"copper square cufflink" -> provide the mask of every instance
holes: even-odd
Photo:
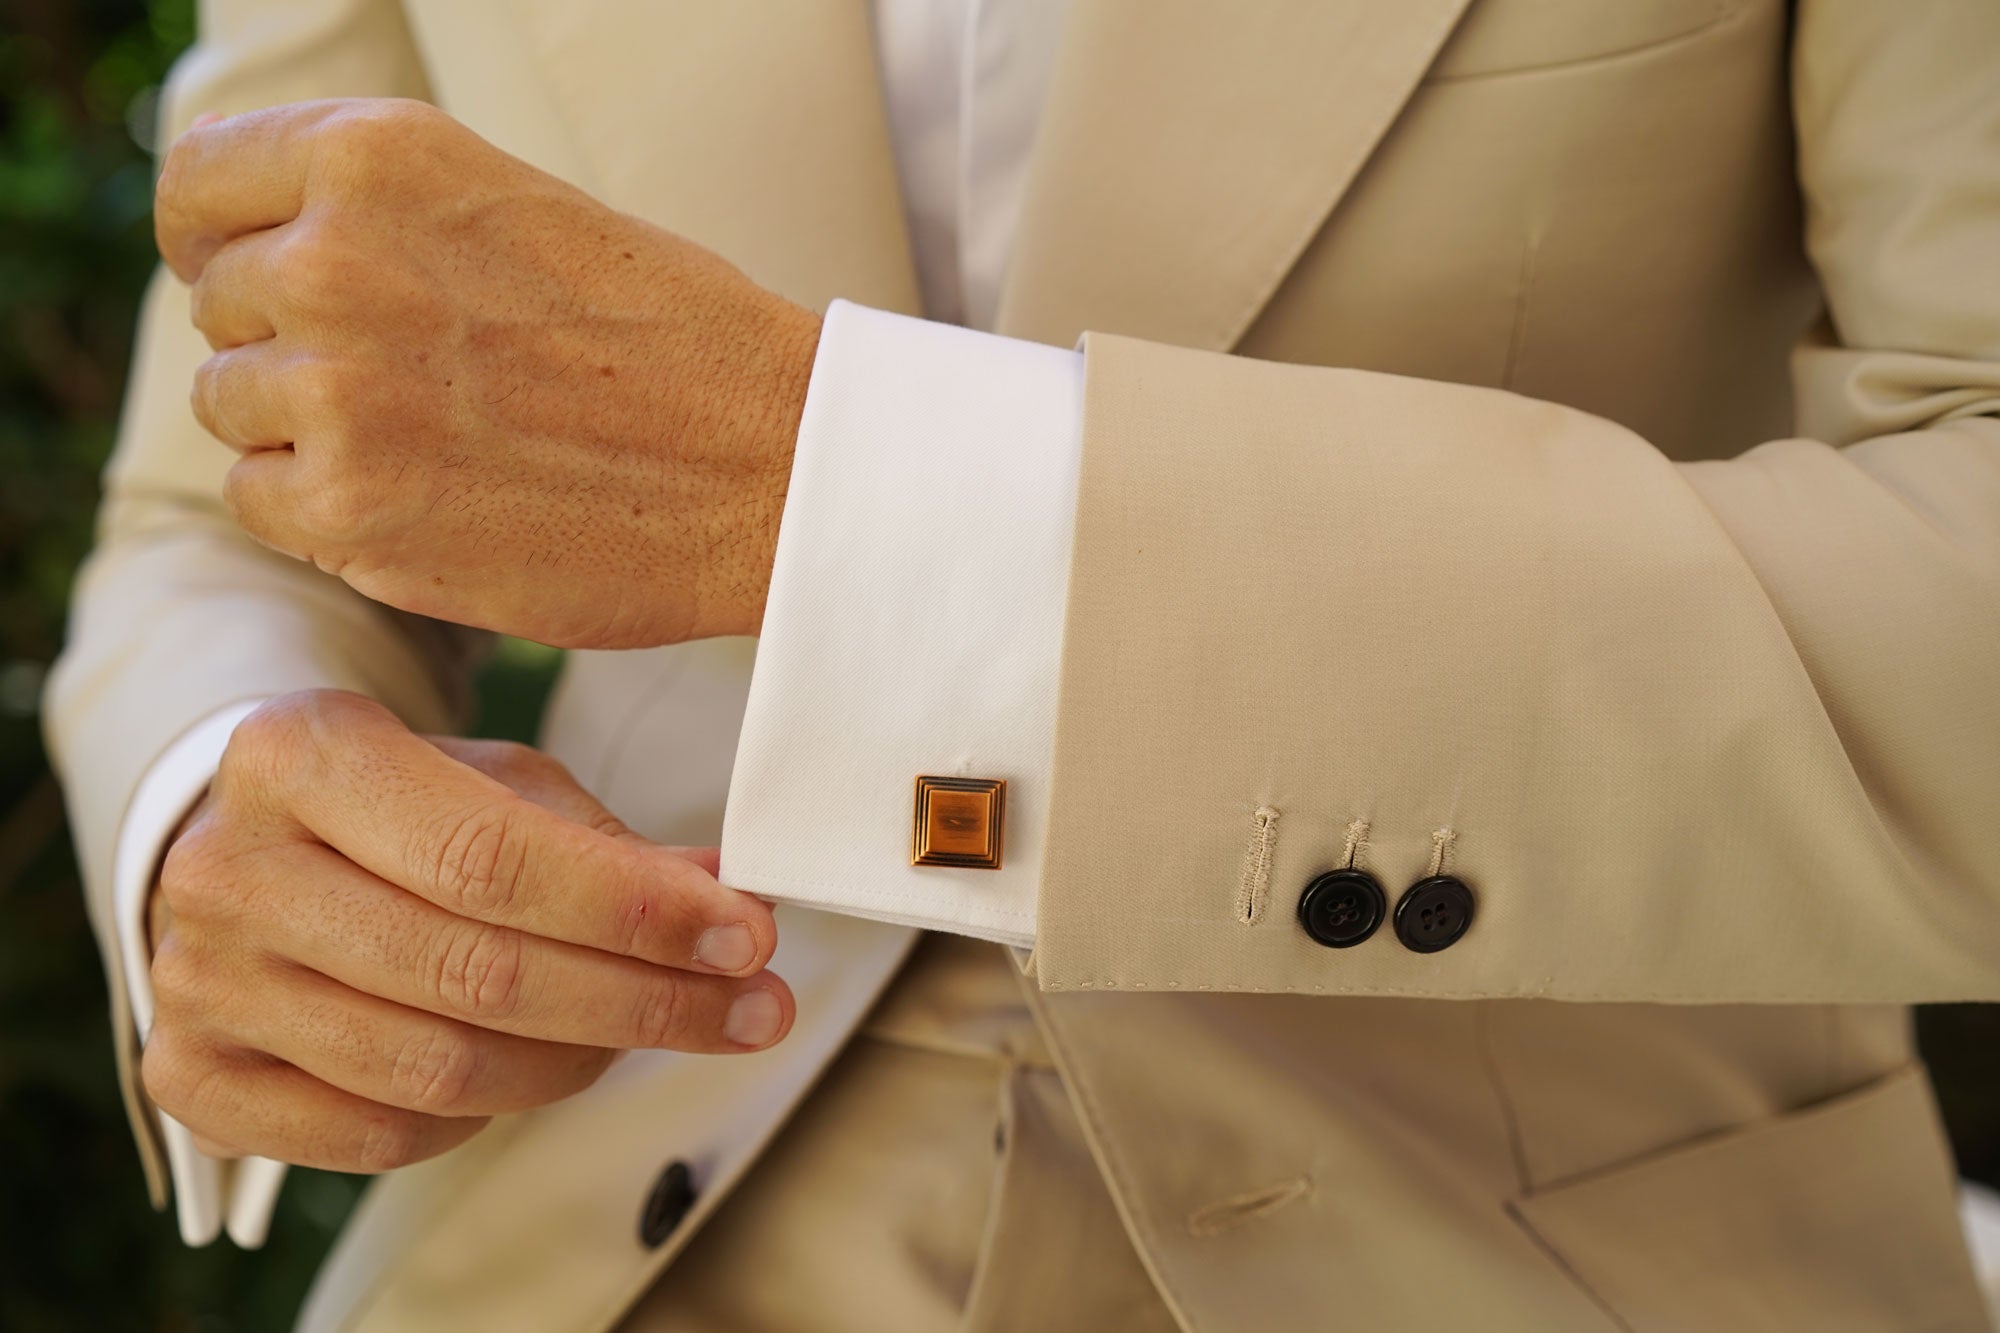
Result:
[[[911,864],[996,869],[1001,865],[1005,791],[1005,780],[926,776],[918,776],[916,784]]]

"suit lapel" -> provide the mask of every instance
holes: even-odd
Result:
[[[1469,0],[1232,0],[1075,0],[1053,82],[997,324],[1002,333],[1069,344],[1087,327],[1209,349],[1233,347],[1353,180],[1457,22]]]
[[[1088,327],[1220,350],[1234,345],[1354,179],[1470,0],[1073,0],[999,315],[1000,331],[1067,345]],[[461,89],[445,76],[440,98],[484,133],[613,204],[713,247],[762,283],[817,309],[838,296],[905,313],[919,307],[864,0],[809,0],[775,17],[764,6],[664,0],[506,0],[514,21],[501,23],[487,8],[413,0],[411,22],[435,72],[478,71]]]
[[[766,286],[817,309],[839,295],[885,309],[913,312],[918,304],[865,0],[810,0],[773,11],[763,6],[695,0],[505,0],[504,17],[485,6],[418,0],[409,9],[433,71],[469,71],[465,87],[437,89],[457,115],[498,139],[517,129],[525,156],[591,190],[607,203],[710,246]],[[476,65],[464,58],[468,46],[482,53]],[[487,78],[497,60],[506,77]]]

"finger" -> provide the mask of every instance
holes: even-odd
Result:
[[[318,721],[308,759],[296,777],[294,813],[309,831],[374,873],[457,915],[668,966],[749,975],[762,968],[776,946],[776,929],[770,908],[752,896],[725,888],[702,868],[655,845],[599,832],[537,805],[494,779],[454,761],[381,708],[357,699]]]
[[[469,1139],[486,1123],[483,1118],[433,1116],[376,1103],[329,1085],[302,1070],[265,1055],[238,1051],[219,1051],[163,1035],[148,1042],[141,1066],[145,1087],[156,1104],[225,1156],[258,1155],[303,1166],[347,1172],[377,1173],[433,1157]]]
[[[276,331],[273,320],[280,277],[278,250],[287,229],[283,226],[248,234],[221,246],[203,268],[191,291],[191,320],[213,349],[219,350],[271,338]]]
[[[156,191],[154,231],[162,257],[183,281],[195,282],[211,256],[231,239],[293,220],[303,207],[307,170],[314,150],[313,133],[323,122],[354,106],[352,102],[335,100],[293,104],[249,112],[192,127],[176,139],[165,157]]]
[[[401,1005],[494,1031],[544,1041],[622,1049],[650,1047],[702,1053],[730,1053],[762,1048],[781,1039],[793,1019],[794,1001],[783,981],[769,973],[738,979],[674,969],[459,917],[377,878],[326,847],[302,846],[290,849],[285,883],[311,886],[297,891],[267,890],[260,900],[265,948],[350,987]]]
[[[561,763],[539,750],[517,744],[444,735],[426,735],[422,738],[454,759],[501,781],[529,800],[586,827],[613,836],[648,842],[630,830],[577,781]],[[711,877],[719,875],[719,847],[666,845],[661,849],[694,865]]]
[[[152,951],[157,954],[172,927],[173,914],[165,893],[156,889],[149,896],[147,906],[148,930],[148,942]]]
[[[373,1102],[432,1115],[482,1117],[530,1109],[562,1099],[588,1087],[606,1068],[612,1053],[601,1048],[528,1039],[421,1012],[351,988],[324,975],[301,968],[287,968],[260,989],[233,992],[251,999],[223,1017],[232,1036],[247,1046],[284,1060],[330,1085]]]
[[[314,150],[314,130],[356,105],[347,99],[290,104],[217,119],[200,118],[173,142],[163,162],[155,197],[155,237],[164,260],[184,281],[194,282],[215,252],[234,238],[280,225],[297,217],[304,204],[307,172]]]
[[[301,519],[301,507],[309,491],[304,461],[289,447],[244,450],[224,478],[223,500],[241,530],[265,546],[300,559],[309,559],[327,540],[323,534],[310,533]]]
[[[240,452],[286,448],[293,443],[297,410],[291,378],[297,374],[297,357],[274,340],[269,339],[216,352],[196,370],[190,397],[191,408],[200,424],[221,442]]]
[[[666,850],[698,866],[709,876],[719,876],[719,847],[707,846],[698,847],[680,846],[668,846]]]
[[[200,1134],[190,1132],[196,1149],[205,1156],[221,1160],[236,1159],[240,1154],[227,1146]]]
[[[420,737],[450,758],[500,782],[532,802],[586,828],[615,837],[636,837],[553,757],[527,746],[490,740],[428,734]]]

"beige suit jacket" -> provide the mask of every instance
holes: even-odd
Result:
[[[1125,1223],[1168,1304],[1188,1329],[1976,1329],[1982,1316],[1951,1216],[1951,1169],[1900,1004],[2000,997],[2000,172],[2000,10],[1970,0],[1244,0],[1074,0],[1002,306],[1001,331],[1087,349],[1083,461],[1035,974],[1041,1018]],[[720,252],[798,301],[916,304],[863,3],[763,6],[606,0],[218,2],[169,99],[169,132],[198,112],[347,93],[429,96],[501,145]],[[187,414],[187,380],[205,353],[174,283],[152,290],[125,427],[51,714],[101,931],[113,834],[136,778],[182,728],[227,701],[320,684],[366,690],[424,727],[447,726],[463,676],[449,635],[391,614],[236,535],[216,498],[227,459]],[[663,1108],[637,1077],[508,1125],[389,1183],[319,1302],[328,1327],[419,1328],[422,1310],[457,1310],[465,1327],[602,1328],[669,1256],[629,1237]],[[626,819],[654,836],[714,837],[750,648],[717,642],[654,653],[572,656],[545,740]],[[1316,947],[1292,918],[1300,886],[1342,860],[1359,819],[1359,861],[1396,893],[1444,855],[1479,896],[1473,931],[1444,953]],[[132,1046],[115,964],[109,969],[128,1085]],[[894,962],[856,932],[859,974]],[[1258,810],[1278,811],[1275,843],[1256,854]]]

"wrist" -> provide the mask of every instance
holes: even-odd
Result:
[[[817,313],[760,290],[760,298],[730,342],[742,351],[722,402],[729,481],[704,532],[691,638],[757,634],[762,623],[800,423],[823,321]]]

